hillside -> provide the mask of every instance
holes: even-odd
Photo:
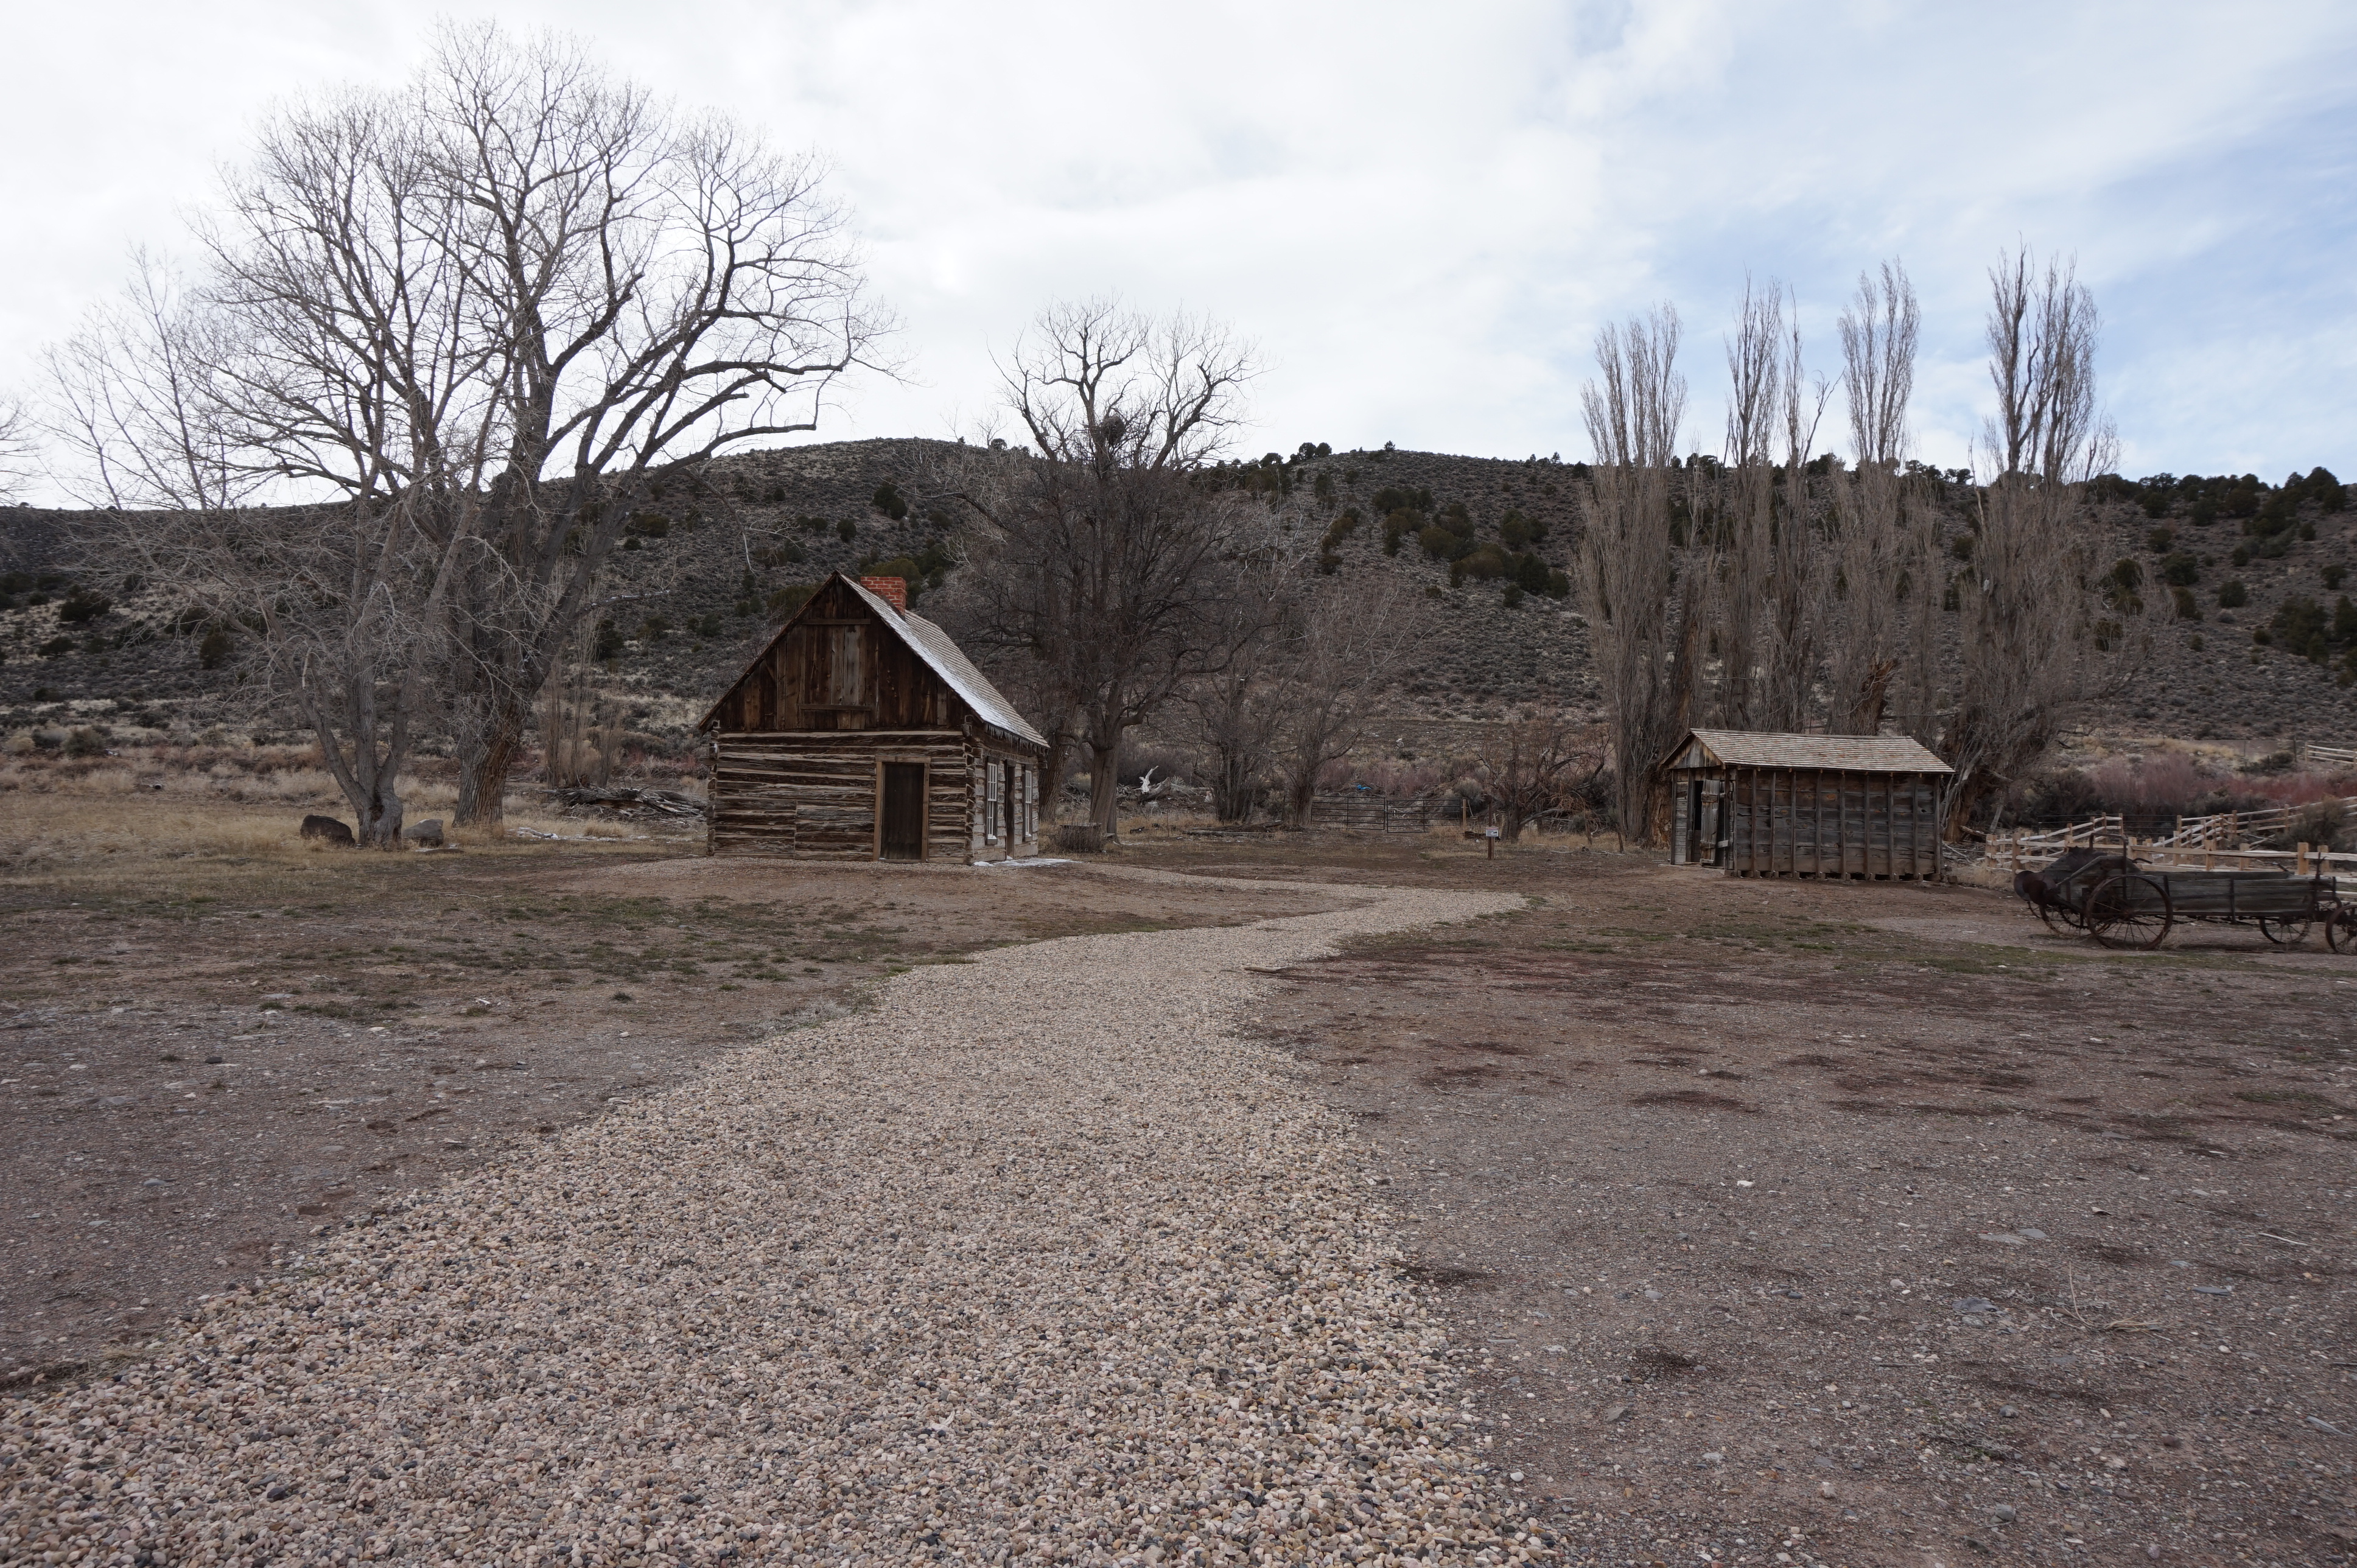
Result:
[[[603,632],[609,693],[642,745],[673,749],[802,585],[828,573],[895,559],[916,565],[920,593],[947,563],[948,514],[924,506],[926,475],[951,450],[935,442],[878,440],[786,448],[723,460],[641,514],[617,576],[633,600]],[[1329,545],[1328,564],[1340,574],[1401,573],[1429,592],[1436,632],[1394,695],[1402,719],[1478,719],[1542,699],[1590,709],[1598,694],[1577,599],[1553,597],[1522,555],[1560,568],[1577,533],[1576,468],[1548,460],[1507,461],[1405,451],[1314,453],[1222,469],[1313,539],[1351,509],[1366,521]],[[2344,682],[2345,633],[2331,642],[2330,667],[2282,644],[2253,645],[2288,600],[2311,599],[2329,616],[2341,590],[2334,568],[2357,563],[2357,510],[2330,510],[2321,490],[2271,489],[2254,480],[2174,481],[2107,483],[2087,525],[2103,532],[2102,557],[2138,561],[2149,594],[2166,594],[2164,569],[2197,579],[2187,586],[2203,618],[2168,621],[2158,656],[2104,730],[2273,748],[2294,738],[2357,739],[2357,688]],[[236,705],[234,639],[209,646],[169,592],[73,556],[70,514],[18,507],[0,513],[0,729],[14,734],[92,721],[188,734],[221,723],[283,729],[285,723]],[[1526,590],[1503,578],[1460,583],[1409,533],[1387,555],[1382,520],[1395,509],[1453,526],[1525,567]],[[2241,582],[2248,602],[2222,609],[2220,590]]]

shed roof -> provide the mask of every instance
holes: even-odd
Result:
[[[1951,774],[1954,770],[1910,736],[1857,736],[1783,734],[1695,729],[1679,748],[1673,768],[1685,768],[1718,766],[1834,769],[1860,772]]]

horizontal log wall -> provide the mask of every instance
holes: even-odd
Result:
[[[869,732],[765,734],[724,733],[716,737],[711,780],[711,848],[715,854],[755,854],[823,859],[870,860],[876,855],[880,762],[928,764],[925,859],[966,861],[972,827],[968,741],[960,732]]]
[[[1724,810],[1728,870],[1734,875],[1931,878],[1940,874],[1939,782],[1930,775],[1840,771],[1835,769],[1728,768]]]

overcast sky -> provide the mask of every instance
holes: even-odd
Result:
[[[877,4],[297,5],[20,5],[11,19],[9,90],[0,96],[0,385],[37,392],[38,349],[120,285],[134,245],[171,251],[274,100],[314,84],[397,81],[420,58],[436,16],[568,28],[613,65],[686,105],[724,108],[785,146],[822,150],[870,249],[874,284],[904,319],[908,381],[855,386],[820,439],[974,429],[993,402],[991,359],[1048,298],[1115,291],[1135,306],[1211,312],[1264,348],[1252,452],[1316,440],[1506,456],[1587,456],[1577,404],[1598,324],[1669,299],[1686,320],[1690,447],[1720,446],[1724,332],[1747,272],[1795,288],[1817,368],[1837,368],[1834,322],[1861,267],[1898,255],[1916,278],[1926,322],[1916,417],[1925,459],[1959,465],[1987,402],[1978,345],[1989,263],[2016,242],[2075,256],[2105,320],[2101,373],[2128,473],[2255,471],[2273,481],[2320,463],[2357,478],[2357,5],[2325,4],[1615,4],[1055,5]]]

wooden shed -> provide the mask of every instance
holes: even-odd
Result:
[[[1690,732],[1663,769],[1670,785],[1673,864],[1719,865],[1731,875],[1877,878],[1933,878],[1942,873],[1941,825],[1944,796],[1953,769],[1914,740],[1901,736],[1841,736],[1697,730]]]
[[[710,852],[844,860],[990,861],[1036,854],[1039,818],[1039,782],[1048,744],[937,627],[907,609],[903,579],[831,575],[743,671],[701,723],[712,734]]]

